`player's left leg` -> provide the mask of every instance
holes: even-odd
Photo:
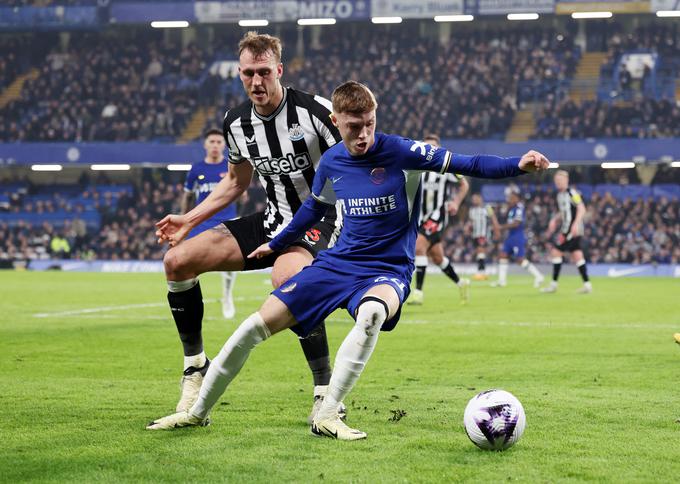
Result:
[[[313,406],[307,420],[310,424],[324,397],[332,374],[325,322],[321,321],[308,336],[298,338],[313,378]],[[277,289],[305,267],[312,263],[313,258],[309,251],[299,246],[291,246],[285,253],[278,257],[272,269],[272,285]],[[344,418],[346,411],[344,404],[338,409]]]
[[[572,262],[576,265],[583,281],[583,285],[577,292],[580,294],[587,294],[592,293],[593,289],[587,271],[587,267],[585,258],[582,250],[578,249],[571,252],[571,258]]]
[[[533,282],[534,288],[538,289],[544,281],[544,277],[542,273],[538,269],[529,259],[528,257],[522,257],[520,262],[520,266],[524,269],[528,271],[534,278],[534,284]],[[524,256],[524,254],[521,255]]]
[[[363,295],[356,310],[356,323],[339,348],[336,356],[334,373],[331,379],[326,397],[312,424],[312,433],[319,436],[326,436],[343,440],[356,440],[366,438],[366,433],[348,427],[337,416],[337,406],[349,393],[360,376],[376,345],[382,325],[391,318],[397,316],[401,300],[395,288],[389,284],[379,284],[367,290]]]
[[[449,258],[444,255],[443,243],[440,241],[431,246],[428,252],[428,256],[442,271],[445,274],[458,286],[460,294],[461,302],[464,304],[468,302],[469,298],[469,293],[470,281],[466,278],[460,278],[456,272]]]
[[[191,408],[153,421],[147,426],[147,430],[170,430],[176,428],[191,426],[204,426],[208,424],[208,417],[211,410],[231,382],[240,371],[251,352],[257,345],[273,335],[296,324],[295,320],[287,306],[275,296],[270,296],[265,302],[259,311],[246,318],[230,337],[209,367],[200,390],[198,398]]]
[[[541,289],[541,292],[546,293],[556,293],[558,286],[558,281],[563,261],[563,252],[555,247],[551,248],[551,258],[553,266],[553,270],[552,279],[549,285]]]
[[[221,274],[223,283],[222,300],[222,311],[225,319],[232,319],[235,314],[235,307],[233,301],[233,288],[236,277],[236,272],[222,272]]]
[[[427,255],[430,244],[429,240],[423,233],[419,233],[416,240],[416,252],[415,256],[416,276],[416,287],[412,292],[407,302],[410,305],[419,305],[423,304],[424,297],[423,288],[428,262],[428,257]]]

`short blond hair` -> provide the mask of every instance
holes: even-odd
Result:
[[[569,172],[565,170],[557,170],[554,175],[555,177],[559,176],[563,176],[569,179]]]
[[[239,42],[239,56],[246,50],[250,51],[256,59],[267,55],[268,51],[272,53],[278,63],[281,63],[282,49],[281,40],[277,37],[266,34],[260,34],[255,31],[248,31]]]
[[[369,112],[376,109],[378,104],[371,90],[365,85],[356,81],[347,81],[336,88],[333,92],[331,97],[333,112],[338,113],[342,113],[361,114]]]

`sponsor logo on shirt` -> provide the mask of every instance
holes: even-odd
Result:
[[[264,157],[254,158],[253,161],[255,168],[260,175],[272,175],[289,174],[295,172],[302,171],[313,166],[312,161],[308,153],[307,152],[300,154],[296,154],[288,153],[285,157],[277,158],[270,158]]]
[[[396,195],[387,195],[389,196],[384,196],[364,198],[351,198],[340,200],[344,214],[351,216],[367,216],[387,213],[397,209]]]

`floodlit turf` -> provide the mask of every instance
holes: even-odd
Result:
[[[302,482],[460,481],[496,482],[508,480],[547,482],[574,480],[672,482],[680,475],[680,405],[678,394],[680,347],[673,342],[672,333],[680,329],[680,286],[676,279],[595,279],[595,294],[577,297],[578,279],[565,277],[558,294],[542,296],[531,287],[529,278],[512,278],[508,288],[495,289],[473,282],[471,303],[461,308],[456,291],[442,275],[427,276],[425,306],[406,309],[394,333],[383,333],[366,371],[347,400],[349,424],[369,433],[367,441],[343,442],[313,438],[304,422],[311,405],[311,379],[296,338],[287,332],[259,346],[214,411],[212,427],[148,433],[143,426],[152,419],[172,412],[177,399],[182,351],[165,300],[165,285],[161,274],[91,274],[2,272],[0,314],[1,481],[68,481]],[[504,453],[481,452],[468,441],[462,426],[463,409],[473,394],[491,388],[503,388],[518,396],[527,413],[527,430],[517,446]],[[221,319],[218,276],[209,274],[202,282],[206,303],[205,338],[208,355],[215,355],[237,323]],[[239,321],[258,308],[268,291],[265,275],[239,275],[235,291]],[[332,355],[351,326],[346,313],[337,311],[330,319],[329,333]]]

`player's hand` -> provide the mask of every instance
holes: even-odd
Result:
[[[570,231],[569,235],[569,239],[572,239],[578,236],[578,228],[574,226]]]
[[[534,150],[531,150],[521,157],[518,167],[522,170],[526,172],[537,172],[545,170],[548,168],[550,162],[544,155]]]
[[[557,237],[557,244],[559,245],[561,245],[565,242],[566,238],[564,235],[565,234],[560,233]]]
[[[274,251],[270,248],[268,243],[264,243],[252,252],[246,257],[250,258],[254,258],[259,259],[267,256],[273,253]]]
[[[459,205],[455,202],[448,202],[447,207],[447,209],[449,213],[451,216],[455,216],[458,212],[459,208]]]
[[[158,238],[158,243],[162,244],[167,241],[171,248],[175,246],[184,239],[191,229],[186,219],[183,215],[177,215],[171,214],[166,216],[161,220],[155,224],[157,229],[155,233]]]

